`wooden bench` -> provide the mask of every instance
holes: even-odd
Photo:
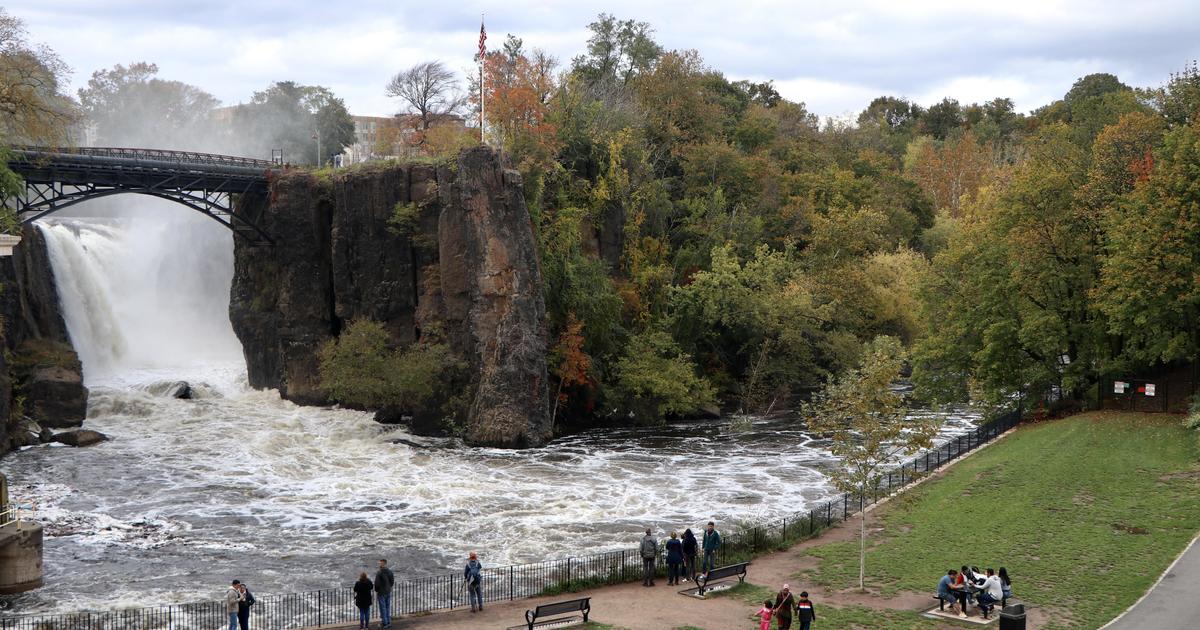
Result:
[[[697,576],[696,580],[698,588],[697,594],[703,596],[705,592],[709,587],[712,582],[736,576],[738,577],[739,582],[744,582],[747,572],[746,568],[750,562],[741,563],[713,569],[706,573]]]
[[[537,621],[541,618],[581,612],[583,622],[587,623],[590,610],[590,597],[536,606],[536,610],[527,610],[525,614],[528,629],[532,630],[536,627],[540,627],[553,624],[559,624],[570,619],[560,619]]]

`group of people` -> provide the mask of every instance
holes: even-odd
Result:
[[[366,572],[361,572],[353,587],[354,602],[359,611],[359,630],[366,630],[369,626],[371,616],[370,612],[373,602],[377,604],[381,627],[388,628],[391,624],[391,596],[395,582],[394,573],[388,568],[386,559],[379,559],[378,566],[373,582],[368,576]]]
[[[684,530],[682,537],[675,531],[670,532],[670,538],[665,544],[668,585],[674,585],[696,579],[697,571],[696,560],[702,550],[703,558],[699,573],[705,573],[715,567],[716,554],[722,543],[721,535],[716,531],[714,522],[709,521],[699,541],[690,528]],[[655,586],[656,566],[659,550],[659,543],[654,537],[651,529],[647,528],[638,550],[643,561],[643,586]]]
[[[1011,581],[1005,568],[1001,567],[998,573],[991,568],[986,569],[986,574],[977,567],[969,567],[964,565],[959,572],[951,568],[938,582],[937,597],[950,605],[950,612],[965,619],[967,605],[972,600],[976,601],[985,618],[998,602],[1003,602],[1012,596]]]
[[[790,630],[793,618],[793,611],[799,623],[799,630],[810,630],[812,622],[816,619],[815,609],[807,591],[802,591],[797,599],[792,595],[789,584],[784,584],[773,600],[765,600],[762,607],[754,615],[760,619],[760,630],[769,630],[772,618],[777,621],[778,630]]]

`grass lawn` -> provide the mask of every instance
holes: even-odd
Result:
[[[1194,436],[1183,429],[1177,416],[1098,412],[1022,427],[1013,435],[957,464],[941,479],[919,486],[895,500],[881,512],[884,533],[868,543],[867,570],[868,589],[887,595],[901,590],[932,593],[941,574],[965,564],[1009,569],[1016,599],[1044,609],[1049,618],[1046,628],[1098,628],[1137,600],[1192,538],[1200,524],[1200,468]],[[808,551],[821,561],[803,577],[837,590],[857,586],[858,541],[817,546]],[[920,628],[920,618],[903,613],[889,615],[863,610],[876,628]],[[853,606],[835,611],[818,608],[819,620],[828,610],[831,627],[855,627],[853,618],[837,624],[835,615],[858,615]]]

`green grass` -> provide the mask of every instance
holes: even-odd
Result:
[[[867,588],[885,595],[900,591],[933,592],[940,575],[963,564],[1009,569],[1017,599],[1045,609],[1050,618],[1045,628],[1097,628],[1138,599],[1195,534],[1200,520],[1200,475],[1195,442],[1174,416],[1124,413],[1090,413],[1062,420],[1023,427],[1015,434],[956,465],[945,477],[904,493],[882,512],[884,532],[867,552]],[[808,551],[822,561],[804,577],[836,590],[858,586],[858,542],[821,545]]]
[[[852,630],[922,630],[938,628],[945,624],[922,617],[919,612],[892,610],[877,610],[859,606],[849,606],[841,608],[816,604],[817,618],[813,625],[817,627]]]

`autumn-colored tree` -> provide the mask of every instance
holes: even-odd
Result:
[[[558,60],[538,48],[526,53],[521,39],[509,35],[502,48],[488,53],[484,63],[484,80],[488,131],[492,139],[519,164],[530,163],[545,166],[552,160],[557,144],[556,126],[547,118],[551,98],[557,88],[555,72]]]
[[[936,209],[946,211],[952,216],[959,216],[963,201],[971,199],[985,181],[993,166],[991,149],[979,144],[970,130],[953,134],[944,141],[939,142],[928,136],[923,136],[909,145],[905,160],[905,172],[934,202]]]
[[[572,312],[567,314],[567,318],[557,341],[551,350],[551,372],[560,378],[554,399],[551,417],[552,421],[556,418],[559,405],[568,401],[569,397],[565,390],[570,387],[587,385],[589,381],[589,371],[591,367],[591,358],[584,350],[583,323]]]

